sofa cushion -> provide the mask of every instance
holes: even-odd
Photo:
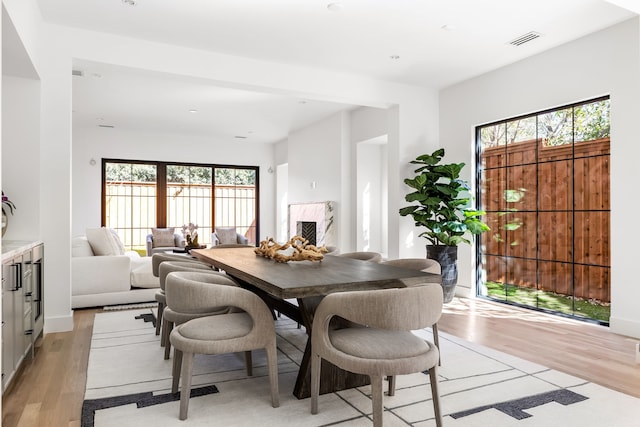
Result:
[[[129,257],[125,256],[90,256],[88,257],[73,257],[71,260],[72,273],[71,277],[72,281],[72,295],[86,295],[127,291],[131,290],[130,277],[131,262]]]
[[[174,239],[175,228],[152,228],[153,247],[175,247],[175,237]]]
[[[116,242],[110,230],[105,227],[99,228],[90,228],[86,229],[86,235],[94,255],[99,256],[112,256],[121,254],[119,246]]]
[[[94,256],[92,249],[86,237],[87,236],[78,236],[72,238],[72,257],[83,257]]]
[[[130,282],[132,287],[141,288],[159,288],[159,278],[153,275],[151,257],[138,257],[136,258],[131,258]]]
[[[216,228],[216,233],[220,244],[237,244],[237,233],[235,227],[230,228]]]

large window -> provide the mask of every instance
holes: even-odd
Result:
[[[487,213],[485,220],[492,230],[481,237],[479,251],[481,273],[478,294],[497,300],[608,323],[610,296],[610,247],[609,163],[610,143],[609,102],[608,97],[485,125],[477,129],[479,160],[479,203]]]
[[[179,233],[183,225],[191,223],[198,225],[199,242],[205,244],[211,243],[211,233],[216,227],[233,226],[255,244],[258,233],[258,167],[191,164],[103,159],[103,184],[102,223],[118,232],[128,249],[144,251],[146,235],[155,227],[174,227]]]

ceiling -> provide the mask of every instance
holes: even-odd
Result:
[[[52,23],[262,60],[343,72],[381,80],[440,89],[511,63],[631,18],[640,11],[636,0],[344,0],[193,0],[177,2],[165,0],[37,0],[44,20]],[[217,87],[208,82],[77,60],[73,68],[84,71],[83,77],[74,77],[74,126],[112,126],[131,129],[189,133],[259,142],[274,142],[285,138],[288,133],[336,112],[355,106]],[[541,36],[520,46],[513,46],[509,42],[531,32],[538,32]]]

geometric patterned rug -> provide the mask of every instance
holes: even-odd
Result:
[[[171,394],[171,360],[165,360],[154,327],[154,308],[97,313],[92,338],[82,419],[82,427],[169,426],[342,426],[368,426],[372,424],[369,386],[320,395],[318,415],[310,415],[310,399],[297,400],[292,394],[296,374],[307,337],[304,328],[298,329],[296,323],[284,317],[276,320],[280,408],[271,408],[265,355],[260,351],[253,351],[254,376],[247,378],[242,354],[211,356],[197,355],[195,360],[192,393],[187,421],[178,421],[179,396]],[[532,427],[548,426],[577,427],[640,427],[640,399],[592,383],[440,332],[442,363],[438,371],[444,425],[448,427]],[[428,374],[419,373],[397,377],[396,396],[384,396],[384,426],[435,427]],[[431,329],[413,332],[432,341]]]

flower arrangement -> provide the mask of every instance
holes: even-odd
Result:
[[[16,208],[17,209],[14,203],[11,201],[9,199],[4,193],[2,190],[2,211],[6,216],[7,212],[5,210],[5,206],[9,211],[12,216],[13,212]]]
[[[186,247],[198,246],[198,233],[197,231],[198,227],[195,223],[190,223],[182,226],[182,232],[186,240]]]

